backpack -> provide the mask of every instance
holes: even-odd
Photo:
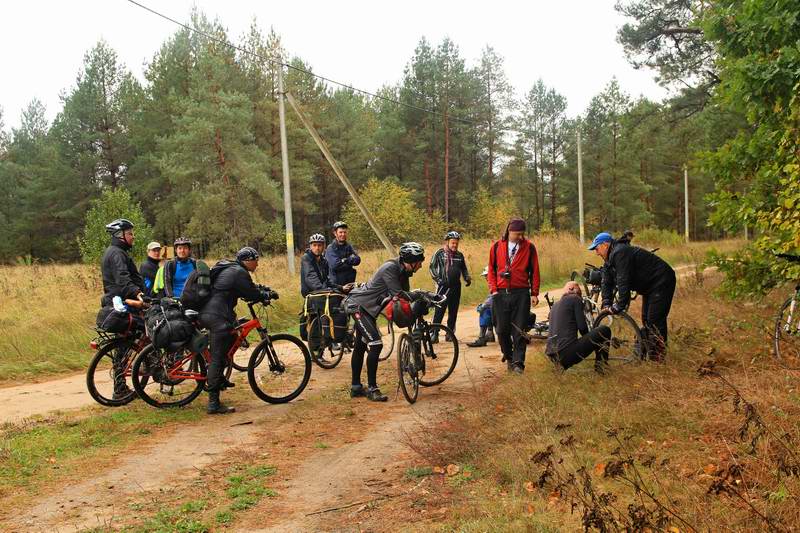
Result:
[[[205,262],[198,260],[196,263],[196,268],[188,277],[179,300],[185,309],[200,311],[210,298],[212,293],[211,270]]]
[[[414,317],[410,301],[404,298],[398,296],[394,296],[385,307],[384,312],[387,319],[399,327],[404,328],[410,327],[413,323]]]
[[[108,333],[112,333],[124,335],[130,332],[134,326],[134,320],[132,315],[128,312],[120,312],[115,310],[113,306],[105,306],[100,309],[96,318],[96,324],[97,328]]]
[[[151,306],[145,314],[145,325],[147,334],[155,348],[170,351],[176,350],[189,342],[195,334],[195,328],[185,316],[179,302],[171,298],[162,298],[158,303]]]

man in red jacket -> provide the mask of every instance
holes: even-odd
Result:
[[[490,249],[488,281],[492,296],[493,313],[498,341],[509,370],[518,373],[523,373],[527,345],[522,334],[526,329],[531,307],[538,305],[539,299],[540,275],[537,252],[532,242],[525,237],[525,222],[518,218],[511,219],[501,240],[494,243]]]

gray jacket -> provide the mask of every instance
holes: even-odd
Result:
[[[375,273],[367,283],[352,290],[344,302],[344,308],[349,309],[356,305],[375,319],[382,310],[382,303],[387,298],[409,290],[410,286],[409,282],[410,274],[404,270],[398,258],[385,262]]]

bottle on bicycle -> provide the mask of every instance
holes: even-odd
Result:
[[[406,294],[410,288],[409,278],[420,269],[425,258],[423,246],[415,242],[408,242],[401,245],[398,257],[385,262],[375,273],[367,283],[352,290],[343,304],[346,312],[354,318],[356,337],[351,362],[352,375],[350,397],[366,397],[372,401],[387,401],[388,399],[379,389],[377,383],[377,370],[382,347],[381,335],[376,322],[377,318],[388,300]],[[365,353],[367,353],[367,366],[368,388],[364,387],[361,381],[361,375]]]

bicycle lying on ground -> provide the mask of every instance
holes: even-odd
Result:
[[[241,344],[254,329],[263,337],[252,351],[247,367],[249,385],[258,398],[269,403],[286,403],[300,395],[308,383],[311,372],[311,357],[306,347],[300,339],[288,334],[269,334],[265,325],[261,321],[255,308],[259,304],[264,308],[270,305],[270,299],[259,302],[247,302],[251,317],[247,322],[240,322],[234,330],[235,338],[228,352],[225,379],[230,377],[234,357]],[[206,370],[211,358],[207,343],[207,335],[199,333],[198,312],[188,310],[183,313],[195,326],[198,332],[191,342],[175,350],[156,349],[151,343],[136,357],[132,367],[132,378],[134,389],[146,403],[159,408],[185,406],[192,402],[206,387]]]
[[[800,282],[795,287],[794,291],[781,306],[775,321],[773,337],[774,355],[784,367],[793,369],[800,368]],[[800,256],[780,253],[775,255],[790,262],[800,263]]]
[[[420,386],[432,386],[441,384],[451,375],[458,361],[459,350],[458,341],[453,331],[445,325],[426,322],[425,317],[433,306],[441,307],[448,297],[427,291],[413,291],[413,301],[412,308],[416,316],[413,324],[398,338],[398,363],[399,385],[404,396],[409,403],[414,403],[417,399]],[[436,337],[439,342],[433,342]]]

